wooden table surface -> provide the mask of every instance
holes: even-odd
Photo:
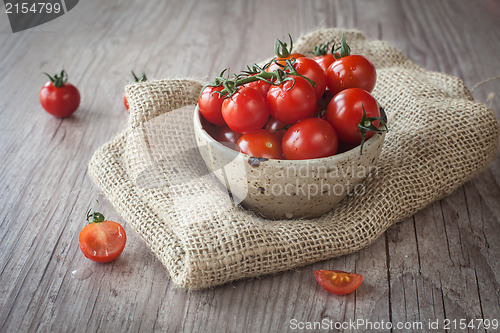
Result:
[[[485,325],[500,320],[500,159],[451,195],[391,228],[371,246],[357,253],[272,276],[235,282],[213,289],[191,292],[175,286],[164,268],[128,224],[128,243],[121,257],[111,264],[96,264],[84,258],[78,247],[77,235],[84,224],[87,210],[100,201],[99,209],[110,219],[121,221],[120,217],[89,179],[86,167],[93,152],[125,128],[128,115],[122,103],[123,87],[131,81],[130,71],[146,72],[150,79],[189,77],[209,79],[226,67],[236,69],[270,56],[275,38],[296,37],[320,27],[358,28],[370,38],[388,40],[421,67],[461,77],[469,88],[500,73],[500,4],[499,0],[461,1],[285,1],[144,1],[86,0],[58,19],[24,32],[12,33],[5,11],[0,14],[0,324],[0,332],[40,331],[45,332],[147,332],[151,331],[264,332],[299,331],[316,321],[324,325],[344,325],[346,331],[389,331],[387,322],[416,325],[414,331],[429,332],[437,320],[442,332],[447,318],[450,331],[494,332]],[[38,91],[46,79],[42,72],[56,73],[63,68],[69,73],[69,81],[79,87],[82,96],[81,107],[72,117],[61,120],[44,113],[38,101]],[[356,293],[341,297],[328,294],[317,285],[312,274],[313,269],[338,269],[363,273],[366,279]],[[473,96],[500,114],[500,80],[493,80],[474,89]],[[474,323],[479,329],[458,330],[465,319]],[[354,321],[361,325],[355,329],[347,324]]]

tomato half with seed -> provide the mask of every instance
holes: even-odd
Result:
[[[327,85],[332,94],[335,95],[341,91],[348,88],[359,88],[370,92],[374,89],[376,82],[376,71],[372,62],[364,56],[360,55],[350,55],[341,58],[332,63],[328,68],[326,72],[327,78]]]
[[[368,118],[375,117],[380,118],[380,110],[377,102],[373,96],[368,92],[359,88],[351,88],[342,91],[333,97],[328,106],[325,114],[325,118],[334,128],[340,140],[352,144],[360,144],[362,139],[358,125],[363,117],[363,107]],[[375,133],[371,131],[367,131],[365,136],[365,140],[371,137]],[[379,121],[377,120],[372,122],[375,127],[379,127]]]
[[[218,92],[223,90],[223,86],[206,86],[202,91],[198,97],[198,107],[203,117],[209,122],[215,125],[220,126],[226,125],[222,115],[222,108],[223,100]]]
[[[310,116],[314,111],[316,107],[316,95],[314,89],[306,79],[297,76],[293,76],[293,80],[287,80],[279,85],[271,86],[267,95],[267,100],[271,115],[280,121],[286,124],[293,124]]]
[[[285,158],[291,160],[298,160],[320,158],[331,156],[336,154],[338,143],[338,139],[334,129],[327,121],[319,118],[307,118],[289,128],[282,139],[282,147]]]
[[[103,263],[109,262],[114,260],[122,253],[126,243],[126,234],[124,228],[117,222],[105,220],[101,213],[94,212],[91,216],[93,217],[93,221],[85,226],[81,231],[79,235],[79,246],[84,255],[89,259],[96,262]]]
[[[243,134],[251,132],[264,127],[269,117],[269,110],[266,102],[266,98],[258,91],[252,88],[241,86],[236,93],[224,100],[222,107],[222,115],[227,125],[234,131]]]
[[[251,156],[270,159],[283,159],[283,155],[281,143],[281,139],[279,136],[264,129],[261,129],[245,134],[241,136],[237,143],[240,148],[241,152]]]
[[[357,289],[361,284],[363,280],[363,276],[359,274],[355,273],[350,273],[342,271],[334,270],[317,270],[313,272],[316,279],[320,286],[329,292],[338,295],[345,295],[350,293]]]

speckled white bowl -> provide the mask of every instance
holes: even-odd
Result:
[[[199,151],[207,166],[227,189],[236,203],[265,217],[272,219],[288,219],[317,217],[334,209],[342,199],[349,195],[362,195],[365,189],[361,181],[376,172],[375,164],[381,152],[386,133],[377,133],[365,142],[362,155],[359,147],[330,157],[306,160],[277,160],[256,158],[236,151],[214,140],[203,127],[200,113],[197,106],[194,113],[194,129]]]

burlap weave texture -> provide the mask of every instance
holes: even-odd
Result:
[[[346,197],[335,211],[313,220],[269,221],[232,204],[227,195],[207,170],[196,148],[192,127],[192,114],[202,83],[194,80],[162,80],[129,85],[127,91],[131,113],[127,129],[95,153],[89,164],[89,174],[122,216],[140,235],[169,272],[174,282],[181,287],[196,289],[219,285],[233,280],[270,274],[357,251],[369,245],[393,224],[415,213],[432,202],[450,193],[486,166],[496,155],[498,148],[498,125],[493,112],[481,103],[475,102],[461,80],[450,76],[421,69],[385,41],[368,41],[360,32],[340,29],[322,29],[301,37],[296,43],[294,51],[306,52],[316,45],[340,37],[343,32],[354,53],[364,54],[372,60],[377,69],[377,84],[373,93],[388,115],[390,127],[377,167],[377,175],[364,181],[364,195]]]

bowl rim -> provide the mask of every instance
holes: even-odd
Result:
[[[360,145],[341,153],[330,156],[319,158],[299,160],[275,159],[260,158],[237,151],[226,146],[214,139],[203,127],[201,123],[201,113],[199,110],[198,103],[194,110],[193,120],[195,129],[198,128],[203,136],[210,142],[214,144],[219,148],[226,152],[243,156],[246,159],[257,158],[261,162],[271,163],[274,162],[279,164],[283,164],[309,163],[322,163],[339,161],[349,156],[362,156],[364,155],[359,153],[359,149]],[[379,141],[383,141],[385,138],[386,131],[382,132],[376,133],[365,142],[363,151],[366,151],[370,148],[376,145]],[[384,109],[380,106],[381,114],[381,118],[384,119],[387,125],[387,116]],[[358,154],[354,154],[356,150],[358,150]]]

